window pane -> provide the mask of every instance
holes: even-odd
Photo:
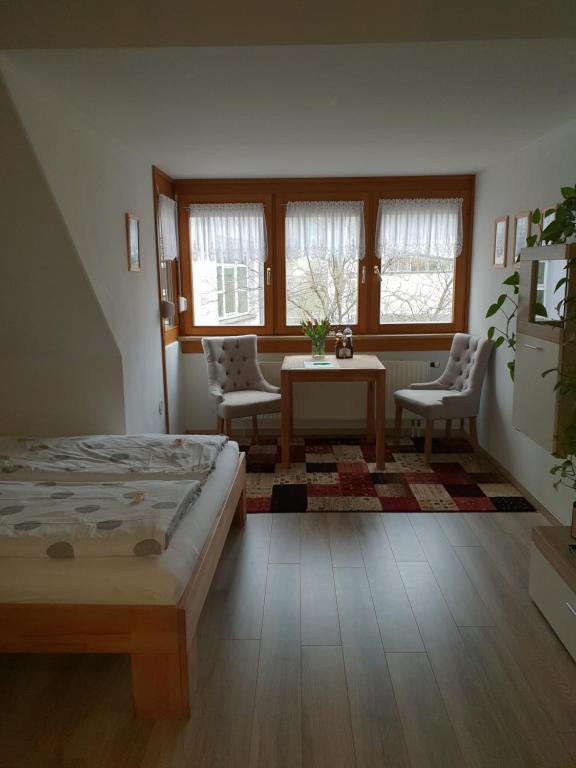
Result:
[[[246,291],[239,291],[237,296],[238,306],[238,312],[243,313],[248,311],[248,296]]]
[[[380,200],[378,213],[376,253],[380,261],[380,323],[450,323],[453,319],[455,261],[462,249],[462,199],[434,199]]]
[[[408,263],[396,259],[381,263],[380,323],[452,323],[453,313],[454,259],[432,259],[424,257],[420,259],[410,259]]]
[[[162,299],[166,300],[173,301],[173,291],[172,280],[171,263],[160,259],[160,279]]]
[[[225,304],[225,313],[229,315],[236,313],[236,300],[235,271],[234,267],[226,267],[224,270],[224,282]]]
[[[286,294],[286,321],[288,325],[298,325],[303,319],[327,317],[334,324],[356,324],[358,317],[358,278],[359,260],[364,256],[363,202],[327,202],[287,203],[285,222]]]
[[[267,254],[264,209],[262,204],[236,204],[214,205],[190,205],[190,246],[192,263],[194,325],[204,326],[233,325],[259,326],[264,325],[264,263]]]

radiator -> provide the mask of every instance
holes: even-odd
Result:
[[[394,391],[407,387],[413,383],[430,381],[438,377],[441,370],[437,367],[432,367],[431,361],[417,360],[381,360],[386,369],[386,421],[389,426],[393,423],[395,407],[393,397]],[[261,360],[260,362],[263,374],[267,380],[276,385],[280,385],[280,378],[281,360]],[[328,413],[324,415],[332,422],[336,419],[342,420],[342,414],[338,415],[333,396],[328,391],[325,398],[329,404]],[[358,398],[357,413],[350,413],[351,418],[357,420],[359,424],[363,423],[364,413],[364,397],[359,393]],[[303,417],[307,423],[314,421],[314,415],[307,414]],[[403,416],[405,420],[414,420],[414,416],[405,411]],[[296,408],[302,408],[302,401],[297,398]],[[419,426],[414,422],[413,427]]]
[[[383,360],[382,362],[386,369],[386,411],[387,421],[393,420],[395,408],[393,394],[397,390],[406,388],[413,383],[420,383],[430,381],[436,379],[439,374],[439,369],[431,367],[431,361],[415,360],[408,361],[404,360]],[[405,418],[409,418],[406,413]]]

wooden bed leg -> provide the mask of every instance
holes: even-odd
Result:
[[[247,511],[246,506],[246,492],[245,488],[244,488],[239,499],[235,512],[234,521],[238,527],[244,527],[246,520]]]
[[[140,654],[140,653],[131,654],[132,688],[135,716],[142,719],[170,719],[183,720],[188,719],[190,712],[190,702],[191,679],[195,681],[196,657],[195,637],[188,656],[185,652]]]

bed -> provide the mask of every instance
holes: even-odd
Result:
[[[66,559],[34,557],[0,557],[0,651],[6,653],[127,653],[131,656],[132,686],[135,715],[142,718],[187,719],[190,708],[190,693],[194,688],[196,660],[196,626],[233,518],[241,526],[245,521],[245,458],[233,441],[223,443],[212,468],[207,473],[191,512],[179,522],[165,551],[155,557],[90,557]],[[36,484],[62,482],[81,485],[91,480],[114,479],[120,483],[126,478],[155,477],[167,482],[187,480],[191,482],[199,475],[185,466],[168,466],[149,461],[145,469],[125,466],[117,458],[110,467],[100,461],[98,472],[89,458],[84,464],[78,455],[74,471],[42,466],[33,459],[27,466],[16,448],[12,456],[7,441],[0,438],[0,480],[6,483],[33,479]],[[137,436],[134,440],[185,440],[189,437]]]

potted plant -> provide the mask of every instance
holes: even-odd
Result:
[[[325,356],[325,341],[332,328],[328,317],[321,320],[314,319],[301,321],[301,327],[304,333],[312,341],[312,357],[316,359],[323,359]]]

